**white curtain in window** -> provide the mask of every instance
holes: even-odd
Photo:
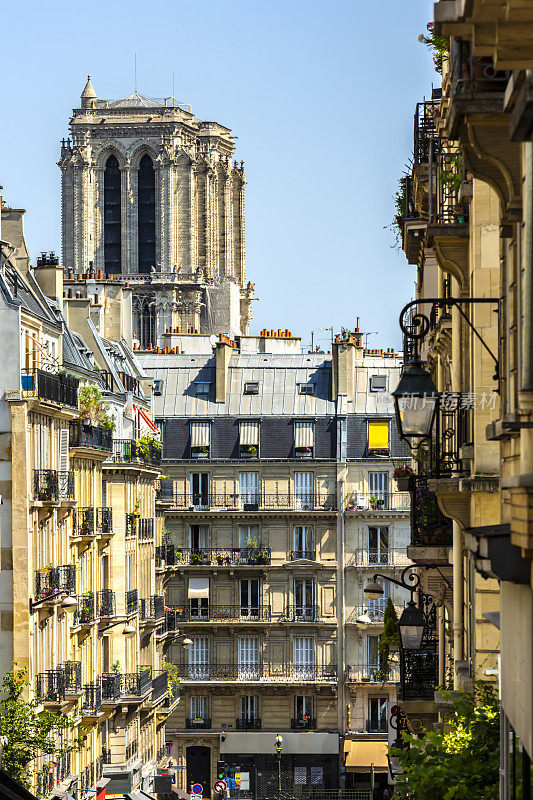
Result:
[[[254,636],[246,636],[238,638],[238,662],[239,678],[249,680],[258,680],[260,676],[259,661],[259,638]]]
[[[295,424],[294,436],[295,434],[295,448],[314,447],[314,423],[306,421],[297,421]]]
[[[313,678],[315,660],[314,645],[314,641],[313,637],[296,636],[293,641],[293,670],[296,676],[307,678]]]
[[[203,446],[209,446],[210,442],[210,423],[206,421],[202,422],[190,422],[191,444],[192,447]]]
[[[189,679],[194,680],[208,679],[209,675],[209,638],[206,636],[193,636],[192,643],[188,649]]]
[[[207,702],[207,696],[192,696],[190,699],[190,718],[193,720],[204,720],[208,717]]]
[[[244,421],[240,423],[240,445],[253,445],[257,446],[259,443],[259,421]]]

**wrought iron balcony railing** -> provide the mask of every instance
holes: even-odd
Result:
[[[316,554],[314,549],[312,550],[296,550],[290,551],[290,561],[303,560],[310,560],[314,561]]]
[[[433,699],[435,687],[438,682],[438,653],[437,614],[436,607],[431,597],[419,590],[417,593],[418,605],[424,616],[425,626],[420,648],[416,650],[400,650],[400,674],[399,699],[403,700],[418,699]]]
[[[228,493],[189,493],[174,493],[173,500],[173,507],[192,510],[211,509],[253,511],[276,511],[280,510],[303,511],[307,510],[322,511],[336,511],[336,494],[326,494],[317,492],[306,494],[302,493],[286,494],[261,493],[236,494]]]
[[[364,617],[369,619],[372,624],[382,625],[384,621],[385,601],[379,601],[378,604],[375,600],[376,604],[372,606],[359,606],[354,608],[352,612],[348,615],[347,622],[350,623],[357,623],[359,617]]]
[[[154,595],[149,598],[140,600],[140,616],[141,620],[155,620],[164,618],[165,614],[165,605],[163,596]]]
[[[125,752],[125,761],[128,762],[133,758],[137,756],[138,747],[137,744],[137,740],[133,740],[133,741],[129,743],[126,747]]]
[[[110,748],[106,747],[102,747],[101,758],[103,764],[111,764],[112,762],[111,752]]]
[[[138,672],[125,674],[121,675],[121,696],[131,696],[140,697],[150,690],[152,683],[152,676],[151,667],[144,668],[141,668]]]
[[[96,621],[97,613],[96,596],[94,592],[86,592],[83,594],[78,596],[78,605],[75,611],[74,618],[74,626],[91,624]]]
[[[438,505],[435,493],[429,490],[425,479],[417,477],[413,485],[413,499],[411,517],[411,544],[417,546],[446,546],[452,544],[453,532],[451,519],[443,515]]]
[[[97,592],[97,612],[99,617],[110,617],[115,616],[116,612],[115,597],[115,591],[108,589],[104,589]]]
[[[60,471],[49,469],[34,469],[34,499],[46,502],[57,502],[70,500],[74,500],[74,474],[70,471]]]
[[[208,663],[184,665],[176,665],[178,677],[183,680],[200,681],[232,681],[236,680],[247,681],[265,680],[274,682],[278,681],[311,682],[336,681],[337,669],[336,665],[320,665],[312,664],[294,665],[271,662],[265,662],[258,664],[224,664]]]
[[[387,725],[387,721],[386,717],[379,719],[367,719],[365,726],[366,732],[371,733],[386,733],[388,729]]]
[[[235,723],[236,730],[246,731],[247,730],[261,730],[261,719],[253,717],[245,717],[241,716],[236,718]]]
[[[307,716],[300,718],[291,718],[291,729],[296,730],[312,730],[316,729],[316,719],[309,716]]]
[[[435,154],[430,147],[429,182],[429,223],[439,225],[468,225],[468,205],[463,203],[459,197],[459,189],[466,180],[466,176],[462,154],[460,149],[449,151],[442,150]]]
[[[113,439],[113,461],[116,463],[135,464],[151,466],[158,466],[161,460],[161,447],[151,443],[144,443],[137,440],[121,439]]]
[[[112,512],[112,508],[108,507],[102,507],[96,509],[97,513],[97,529],[98,533],[105,534],[113,534]]]
[[[373,568],[377,566],[383,568],[388,568],[403,567],[411,564],[410,560],[407,556],[406,548],[396,548],[386,549],[384,548],[379,550],[366,549],[356,550],[352,557],[348,559],[348,566],[353,566],[363,568]]]
[[[166,671],[162,671],[159,675],[155,676],[152,681],[152,692],[151,699],[153,703],[168,693],[169,687],[168,674]]]
[[[351,665],[347,667],[346,680],[349,683],[382,683],[389,682],[396,683],[400,681],[399,664],[390,665],[382,669],[377,665],[371,664],[369,665]]]
[[[491,56],[474,56],[472,42],[452,37],[450,43],[450,54],[449,58],[450,70],[450,81],[452,97],[460,99],[473,99],[482,95],[499,93],[501,97],[501,109],[503,113],[503,98],[509,78],[509,72],[495,69],[493,60]]]
[[[90,683],[83,686],[81,706],[82,715],[89,716],[96,716],[101,710],[102,695],[100,683]]]
[[[211,718],[205,717],[198,717],[196,718],[186,718],[185,723],[186,729],[210,729],[212,726],[211,722]]]
[[[68,661],[63,664],[63,670],[65,677],[65,689],[66,693],[78,693],[81,689],[81,662],[75,661]]]
[[[154,520],[151,518],[140,518],[138,521],[138,537],[140,541],[149,540],[153,540],[154,536]]]
[[[41,600],[47,598],[52,599],[57,595],[64,592],[71,594],[75,594],[76,580],[76,569],[74,565],[64,565],[55,567],[47,567],[36,571],[36,599]]]
[[[80,420],[70,421],[69,430],[69,446],[72,448],[87,448],[111,452],[113,448],[113,441],[112,434],[99,426],[94,426],[90,424],[86,424]]]
[[[433,99],[417,103],[414,118],[414,164],[427,164],[429,160],[431,141],[435,154],[439,150],[440,142],[436,128],[435,121],[435,117],[439,110],[440,99],[434,100]]]
[[[189,622],[197,623],[206,622],[249,621],[256,622],[260,621],[267,622],[271,621],[271,608],[262,604],[252,605],[215,605],[210,604],[204,607],[200,606],[180,606],[171,608],[166,611],[166,616],[171,618],[177,629],[180,623]]]
[[[73,510],[73,522],[72,535],[75,537],[91,537],[96,535],[96,518],[95,509],[92,507],[86,507],[84,508],[78,508]]]
[[[156,563],[157,567],[168,566],[210,566],[214,565],[221,566],[246,565],[269,565],[271,561],[271,548],[260,545],[254,547],[232,548],[184,548],[173,545],[161,545],[156,548]]]
[[[472,409],[461,405],[459,399],[454,399],[452,395],[449,401],[441,404],[436,415],[434,429],[434,436],[429,447],[429,467],[424,477],[437,478],[447,478],[466,474],[467,471],[462,459],[462,449],[473,444]]]
[[[126,612],[128,615],[136,613],[138,610],[139,603],[138,598],[138,589],[133,589],[126,592],[125,595]]]
[[[111,672],[102,674],[101,678],[102,696],[102,702],[112,702],[117,701],[121,697],[122,683],[122,678],[119,673]]]
[[[41,702],[56,703],[60,703],[65,700],[66,688],[65,671],[61,669],[48,670],[38,674],[36,684],[36,691],[37,697]]]
[[[349,511],[409,511],[410,507],[410,496],[408,492],[373,492],[363,493],[353,492],[348,500],[346,508]]]
[[[285,613],[285,620],[291,622],[316,622],[320,620],[319,610],[317,605],[301,605],[297,604],[287,606]]]
[[[76,377],[63,373],[50,372],[40,369],[29,370],[23,369],[21,373],[22,397],[34,397],[60,405],[77,409],[78,401],[77,397],[79,381]]]

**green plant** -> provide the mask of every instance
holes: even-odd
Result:
[[[112,664],[111,669],[111,671],[116,674],[120,674],[121,672],[121,666],[119,660],[117,660]]]
[[[405,477],[409,477],[414,473],[411,467],[407,465],[401,465],[396,467],[393,473],[393,478],[396,479]]]
[[[100,423],[104,430],[109,433],[113,433],[116,428],[116,424],[115,419],[103,411],[100,417]]]
[[[179,549],[176,549],[175,554],[176,561],[182,561],[183,559],[183,554],[181,548],[177,548]]]
[[[161,533],[161,543],[164,545],[168,545],[172,543],[171,535],[168,529],[164,526],[163,527]]]
[[[450,48],[450,37],[436,34],[434,28],[434,24],[431,22],[427,24],[428,35],[420,34],[417,40],[426,45],[433,55],[433,59],[436,71],[441,75],[444,61],[448,60]]]
[[[2,753],[2,767],[12,777],[30,789],[32,775],[35,774],[32,768],[36,758],[43,755],[52,756],[56,760],[66,753],[83,749],[84,737],[79,737],[68,742],[66,734],[76,726],[73,720],[69,715],[58,715],[49,711],[37,712],[38,703],[34,700],[25,701],[22,696],[29,684],[27,668],[20,668],[7,673],[3,676],[2,687],[5,695],[0,706],[0,736],[5,737],[5,742]],[[18,664],[13,662],[14,668]]]
[[[418,800],[472,800],[497,800],[499,793],[499,764],[500,714],[499,703],[491,686],[478,682],[473,696],[462,692],[453,697],[448,691],[441,689],[441,693],[446,700],[453,702],[453,713],[447,720],[443,733],[428,731],[422,739],[403,733],[404,747],[390,747],[390,753],[398,758],[403,772],[396,777],[395,796],[400,800],[407,800],[414,797]]]
[[[137,496],[134,503],[133,512],[135,514],[140,514],[141,504],[141,497]]]
[[[398,622],[397,613],[391,598],[389,597],[386,602],[384,614],[384,628],[378,640],[379,672],[382,680],[387,680],[390,673],[391,659],[391,655],[398,652],[400,643],[399,639]]]
[[[169,694],[170,700],[172,700],[179,695],[179,686],[180,686],[177,667],[174,663],[163,660],[163,670],[167,672],[168,678]]]
[[[102,393],[98,387],[94,385],[85,385],[78,389],[78,407],[82,417],[89,419],[92,424],[96,425],[99,423],[103,409],[102,405],[103,403]]]
[[[217,562],[220,566],[221,565],[224,563],[224,556],[220,554],[217,554],[216,557]]]

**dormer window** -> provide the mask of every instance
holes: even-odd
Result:
[[[298,391],[300,395],[315,395],[315,383],[299,383],[298,386]]]
[[[241,421],[239,427],[239,454],[241,458],[257,458],[259,455],[259,421]]]
[[[197,459],[204,459],[209,457],[210,449],[210,424],[207,420],[203,422],[190,422],[191,457]]]
[[[247,381],[244,385],[244,394],[251,395],[258,395],[259,391],[259,383],[256,381]]]
[[[155,379],[153,385],[153,395],[156,396],[162,396],[163,390],[163,385],[164,383],[162,379]]]
[[[387,387],[387,375],[371,375],[370,378],[370,391],[377,392],[386,391]]]
[[[195,385],[195,392],[197,396],[202,396],[206,399],[209,394],[210,390],[210,383],[206,382],[197,382]]]
[[[294,424],[294,449],[295,457],[300,458],[312,458],[314,454],[314,421],[296,421]]]

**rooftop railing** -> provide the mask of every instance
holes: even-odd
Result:
[[[173,507],[194,510],[211,509],[253,511],[285,510],[302,511],[308,510],[321,511],[336,511],[336,494],[326,494],[318,493],[297,493],[293,494],[255,493],[242,494],[224,493],[173,493]]]
[[[22,397],[34,397],[60,405],[77,408],[78,402],[77,394],[78,392],[79,380],[75,377],[65,373],[51,372],[37,368],[35,369],[22,369],[21,374]]]
[[[134,464],[152,466],[158,466],[161,460],[161,447],[150,443],[144,443],[139,440],[121,439],[113,439],[113,459],[114,463]]]

